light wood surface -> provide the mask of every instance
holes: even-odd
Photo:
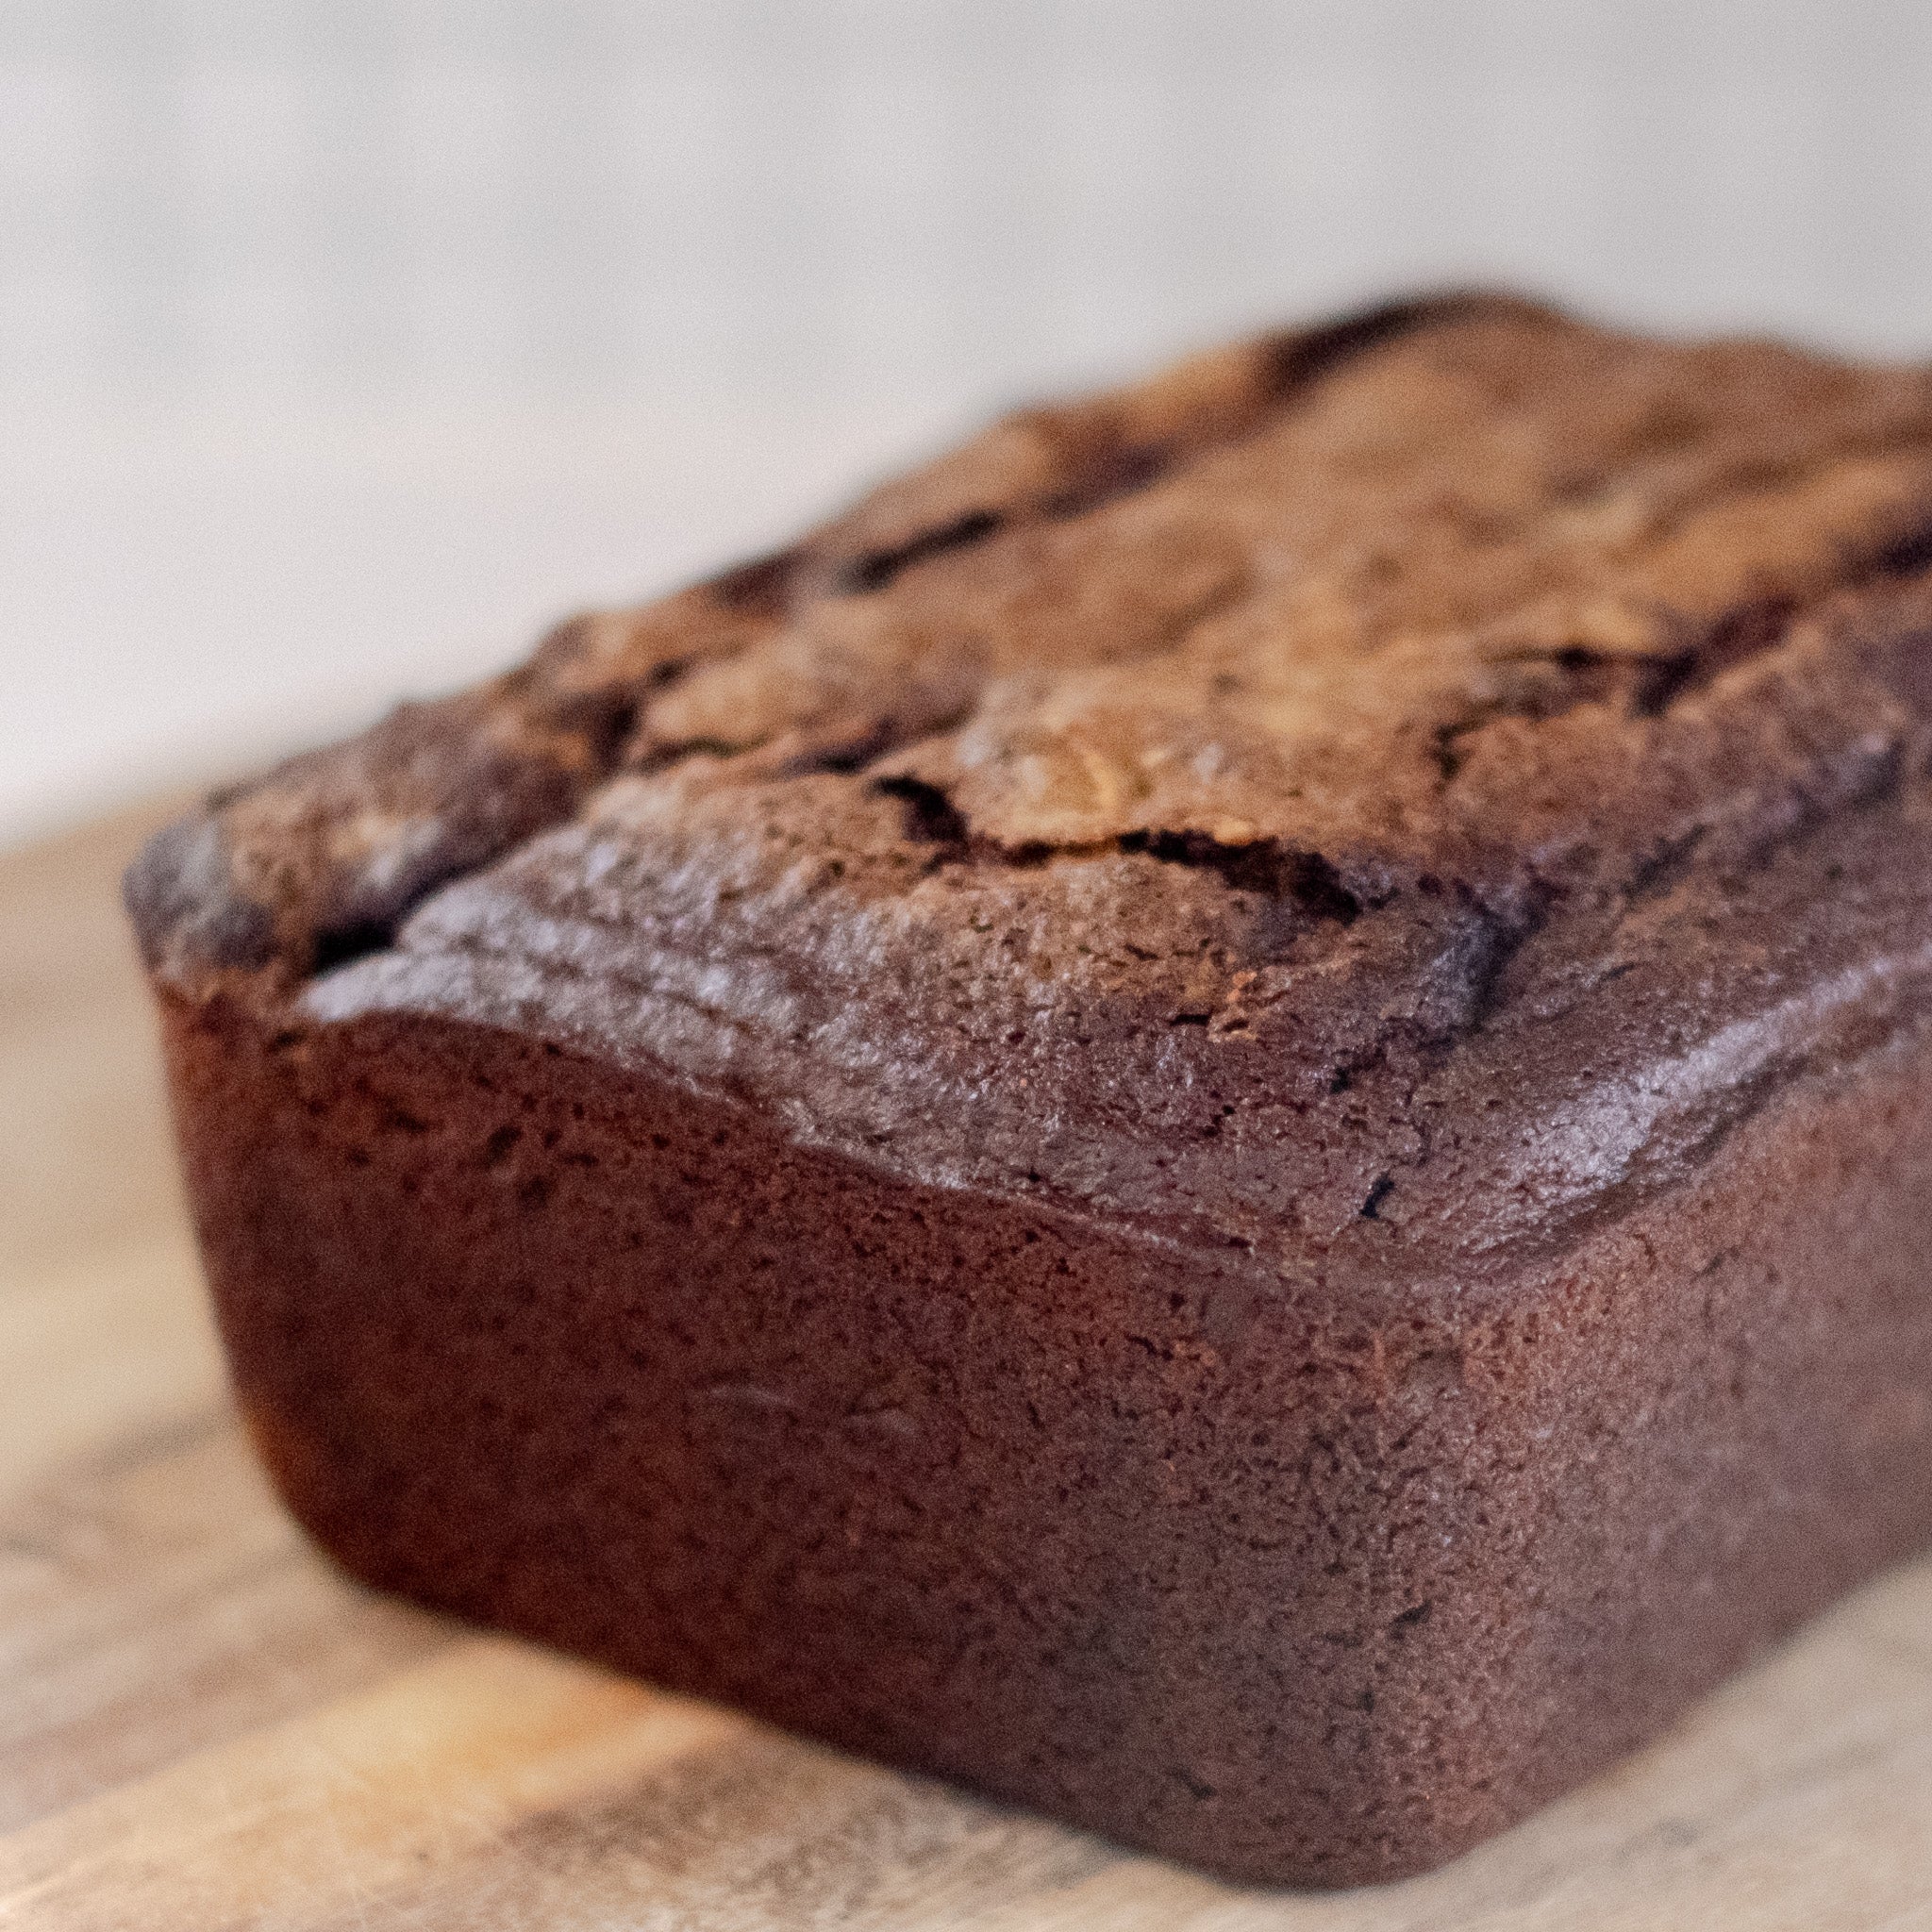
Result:
[[[1705,1705],[1662,1745],[1446,1872],[1400,1887],[1329,1897],[1239,1892],[1032,1820],[781,1737],[747,1721],[376,1599],[341,1579],[305,1545],[266,1491],[232,1424],[173,1177],[147,1019],[119,922],[112,881],[152,812],[0,858],[0,1925],[53,1932],[291,1932],[374,1926],[493,1932],[855,1927],[888,1932],[1531,1932],[1932,1927],[1932,1562],[1884,1577]]]

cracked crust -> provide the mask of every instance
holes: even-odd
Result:
[[[1513,302],[1415,302],[1200,358],[1135,390],[1016,417],[792,545],[656,605],[567,624],[518,673],[242,786],[155,842],[128,884],[158,991],[189,1185],[237,1389],[272,1474],[322,1545],[365,1580],[1247,1880],[1353,1884],[1436,1864],[1614,1760],[1762,1645],[1932,1531],[1932,1317],[1923,1261],[1932,1232],[1932,382],[1749,343],[1644,343]]]
[[[1850,367],[1758,341],[1670,344],[1613,334],[1505,297],[1409,302],[1197,358],[1134,389],[1013,417],[791,546],[656,605],[566,624],[513,675],[285,767],[161,836],[129,880],[149,964],[176,990],[242,989],[301,1026],[391,1008],[469,1016],[651,1066],[777,1108],[798,1135],[926,1178],[1071,1201],[1115,1217],[1374,1276],[1396,1241],[1450,1239],[1466,1255],[1550,1235],[1704,1149],[1737,1095],[1817,1058],[1844,1015],[1811,995],[1876,958],[1893,962],[1853,1003],[1902,1024],[1919,1001],[1932,618],[1932,381],[1923,370]],[[1683,1074],[1711,1039],[1750,1035],[1757,1059]],[[1556,1134],[1495,1120],[1497,1091]]]

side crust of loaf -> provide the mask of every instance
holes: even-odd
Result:
[[[230,1008],[169,1004],[169,1053],[210,1276],[245,1415],[289,1505],[330,1553],[365,1580],[1241,1879],[1330,1887],[1423,1871],[1505,1826],[1657,1733],[1695,1695],[1853,1583],[1932,1536],[1932,1045],[1916,1036],[1839,1080],[1804,1083],[1739,1132],[1690,1185],[1598,1231],[1571,1252],[1373,1326],[1291,1295],[1240,1248],[1188,1249],[948,1190],[912,1188],[788,1141],[755,1112],[464,1023],[381,1015],[280,1046]]]

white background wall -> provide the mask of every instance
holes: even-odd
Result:
[[[212,771],[499,660],[571,604],[631,594],[757,546],[889,462],[1001,403],[1252,325],[1420,280],[1517,279],[1615,315],[1669,325],[1777,327],[1874,353],[1932,352],[1932,5],[1925,0],[0,0],[0,837],[14,837],[144,785]]]

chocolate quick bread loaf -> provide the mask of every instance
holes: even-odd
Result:
[[[1693,1695],[1932,1530],[1932,375],[1833,362],[1757,341],[1659,343],[1498,297],[1408,302],[1187,361],[1138,387],[1014,416],[781,552],[658,603],[567,623],[516,672],[228,791],[153,841],[127,884],[159,1007],[191,1189],[242,1408],[288,1503],[330,1553],[368,1581],[1233,1875],[1326,1885],[1413,1873],[1473,1844],[1657,1732]]]

